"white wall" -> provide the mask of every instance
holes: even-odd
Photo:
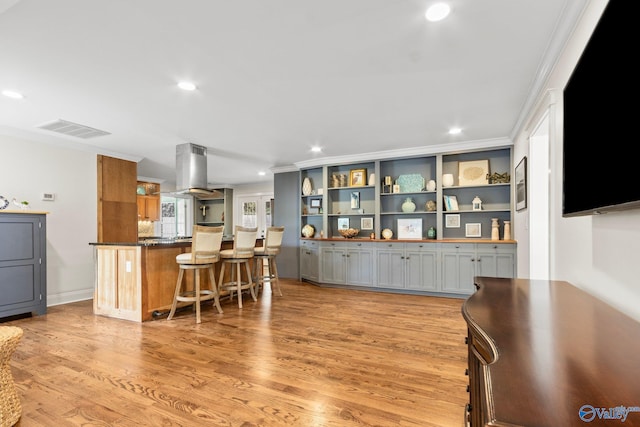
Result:
[[[2,162],[0,169],[0,194],[10,200],[14,197],[19,200],[28,200],[32,210],[49,212],[47,218],[47,305],[52,305],[93,298],[94,276],[93,251],[88,242],[95,242],[97,237],[97,156],[93,153],[63,148],[53,145],[31,142],[14,137],[0,135],[0,158]],[[41,196],[43,192],[55,193],[55,201],[42,201]]]
[[[567,281],[583,289],[636,319],[640,320],[640,209],[597,216],[563,218],[561,210],[562,190],[562,91],[605,5],[607,0],[594,0],[589,3],[572,37],[566,46],[550,77],[535,114],[540,114],[541,109],[549,108],[550,114],[550,204],[550,279]],[[518,241],[518,272],[529,271],[526,260],[521,257],[535,246],[529,243],[538,237],[528,232],[526,223],[536,221],[527,210],[515,214],[515,237]],[[514,152],[514,163],[529,153],[528,136],[532,129],[523,130],[515,139]],[[601,169],[596,166],[596,175],[584,178],[587,186],[589,179],[598,179],[606,175],[606,166]],[[620,146],[619,150],[626,150],[625,146]],[[533,114],[531,121],[536,122]]]

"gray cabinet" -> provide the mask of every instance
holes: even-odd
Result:
[[[300,240],[300,269],[301,279],[315,282],[319,282],[319,242],[312,240]]]
[[[443,292],[459,294],[472,294],[474,290],[474,276],[500,277],[511,278],[515,277],[515,244],[507,243],[443,243],[440,248],[441,258],[441,283]]]
[[[324,283],[357,285],[364,286],[372,286],[374,282],[373,277],[373,267],[374,249],[372,243],[364,242],[331,242],[322,242],[320,249],[320,281]]]
[[[0,270],[0,318],[18,314],[33,313],[40,315],[46,313],[46,215],[34,213],[0,213]]]
[[[438,257],[437,244],[424,242],[413,243],[389,242],[379,244],[376,252],[377,266],[377,286],[381,288],[398,288],[423,291],[438,291],[437,261]]]
[[[459,294],[472,294],[474,290],[473,279],[475,272],[475,244],[469,243],[460,243],[458,244],[442,244],[440,249],[441,257],[441,284],[443,292]]]

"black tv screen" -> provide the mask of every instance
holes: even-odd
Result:
[[[563,166],[563,217],[599,214],[611,211],[640,208],[640,158],[633,144],[638,140],[637,131],[630,125],[635,122],[637,107],[634,103],[639,101],[637,88],[640,75],[635,68],[635,57],[637,53],[637,29],[631,2],[622,0],[610,0],[603,13],[564,89]]]

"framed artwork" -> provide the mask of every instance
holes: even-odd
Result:
[[[349,180],[349,185],[352,186],[365,186],[366,184],[366,169],[355,169],[350,171]]]
[[[457,211],[459,210],[457,198],[456,196],[451,196],[445,195],[443,196],[444,200],[444,206],[446,211]]]
[[[465,236],[468,237],[481,237],[481,224],[479,223],[468,223],[466,224],[465,225]]]
[[[445,215],[445,227],[448,228],[460,228],[460,214],[447,214],[449,215]]]
[[[351,198],[350,196],[351,204],[351,209],[359,209],[360,207],[360,192],[356,191],[352,192],[351,193]]]
[[[310,202],[310,207],[315,208],[320,208],[321,206],[321,199],[311,199]]]
[[[348,229],[349,227],[349,218],[338,218],[338,229]]]
[[[422,239],[422,219],[418,218],[413,219],[397,219],[398,231],[398,239]]]
[[[516,210],[519,211],[525,209],[527,206],[527,157],[525,156],[518,164],[515,169],[515,178],[516,200]]]
[[[477,160],[475,161],[471,161],[459,162],[459,177],[458,181],[460,186],[481,185],[488,185],[489,164],[489,160]]]
[[[372,230],[373,228],[373,219],[372,217],[368,217],[366,218],[361,218],[361,225],[360,229],[363,230]]]

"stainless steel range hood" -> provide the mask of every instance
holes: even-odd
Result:
[[[211,199],[224,197],[223,193],[217,190],[207,188],[207,151],[206,147],[190,143],[176,145],[176,193],[182,195],[192,195],[199,199]]]

